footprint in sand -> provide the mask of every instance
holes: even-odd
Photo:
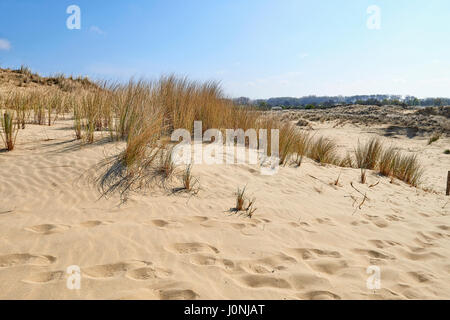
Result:
[[[314,300],[340,300],[341,298],[340,296],[329,291],[311,291],[303,294],[299,294],[299,297],[303,299]]]
[[[184,254],[203,253],[219,253],[220,251],[216,248],[207,244],[199,243],[193,242],[195,243],[176,243],[170,246],[169,250],[174,251],[179,254]]]
[[[387,220],[396,222],[404,220],[406,218],[400,217],[402,216],[392,215],[387,215],[386,218]]]
[[[27,265],[42,266],[47,266],[55,262],[58,258],[48,255],[34,255],[26,253],[24,254],[14,254],[4,255],[0,256],[0,268],[12,267],[17,266]]]
[[[235,229],[237,230],[241,230],[245,228],[246,228],[246,224],[242,223],[233,223],[229,224]]]
[[[293,285],[296,290],[300,290],[308,288],[318,288],[323,289],[331,287],[331,284],[329,280],[325,278],[316,275],[312,273],[304,273],[300,274],[295,274],[289,277],[289,282]]]
[[[248,273],[260,274],[270,274],[275,272],[275,269],[264,265],[252,262],[243,262],[239,264],[240,267]]]
[[[195,254],[191,256],[190,261],[192,264],[200,266],[209,267],[213,266],[222,268],[226,271],[229,271],[234,272],[239,270],[239,269],[235,264],[233,261],[226,259],[219,259],[212,255],[202,254]]]
[[[67,225],[49,224],[41,224],[43,225],[38,225],[30,227],[25,228],[25,230],[36,233],[46,235],[48,235],[56,233],[60,233],[65,231],[71,228],[71,227]]]
[[[374,240],[368,240],[368,242],[372,244],[379,249],[383,249],[387,247],[399,246],[403,246],[399,243],[394,241],[386,240],[387,241],[380,240],[376,240],[376,239]]]
[[[66,274],[62,271],[55,271],[51,272],[43,272],[34,274],[25,279],[21,280],[26,283],[37,284],[41,284],[55,282],[64,280]]]
[[[358,221],[355,221],[351,222],[351,225],[356,226],[358,226],[362,224],[362,225],[366,225],[370,223],[369,222],[362,220]]]
[[[150,225],[155,226],[162,229],[169,228],[179,228],[183,226],[181,223],[174,221],[169,221],[162,219],[154,219],[147,223],[143,223],[146,225]]]
[[[189,220],[192,222],[196,222],[199,223],[208,221],[209,219],[208,217],[202,216],[195,216],[188,219]]]
[[[194,300],[198,298],[200,296],[194,291],[189,289],[185,290],[173,289],[169,289],[171,290],[159,290],[159,298],[162,300]]]
[[[316,220],[319,224],[323,224],[331,226],[336,226],[332,221],[331,219],[325,217],[323,218],[317,218]]]
[[[390,255],[380,252],[381,251],[362,249],[357,248],[352,250],[355,253],[368,256],[371,258],[386,260],[394,260],[396,259],[395,256]]]
[[[243,284],[252,288],[269,288],[290,289],[292,286],[285,279],[274,277],[262,275],[247,275],[245,276],[244,276],[240,279]]]
[[[385,220],[382,218],[378,216],[373,216],[365,214],[364,217],[369,220],[378,227],[381,228],[385,228],[389,226],[389,223]]]
[[[142,280],[159,279],[169,277],[172,273],[172,271],[165,269],[158,268],[152,267],[144,267],[140,268],[131,270],[126,273],[126,277],[127,277],[133,280]]]
[[[403,247],[401,250],[399,247],[399,251],[402,256],[410,260],[417,261],[421,261],[433,259],[442,258],[445,257],[441,255],[434,252],[428,252],[418,253],[404,250]]]
[[[10,214],[14,212],[14,210],[0,210],[0,216]]]
[[[293,264],[298,263],[296,259],[290,256],[281,253],[276,255],[255,260],[246,260],[237,262],[236,266],[235,271],[240,272],[244,272],[248,274],[264,275],[265,274],[272,274],[276,272],[288,269],[287,264]]]
[[[418,272],[408,272],[409,275],[416,281],[420,283],[423,283],[428,282],[434,279],[434,278],[431,274],[427,274],[427,273],[420,271],[416,271]]]
[[[291,249],[290,251],[293,255],[298,257],[302,259],[303,260],[308,260],[316,258],[324,257],[337,258],[341,258],[342,256],[339,252],[335,251],[327,250],[316,249],[298,248],[294,248],[296,249]]]
[[[110,221],[106,221],[94,220],[89,220],[91,221],[87,221],[80,223],[81,226],[87,228],[93,228],[98,226],[111,224],[114,222]]]
[[[348,268],[348,263],[344,260],[333,260],[326,258],[327,259],[323,259],[316,261],[311,261],[309,264],[314,270],[331,275],[335,274],[341,270]]]
[[[130,262],[120,262],[112,264],[99,265],[85,268],[82,268],[82,273],[87,276],[93,278],[110,278],[125,274],[125,273],[134,269],[143,268],[151,266],[151,262],[139,261],[132,261]]]

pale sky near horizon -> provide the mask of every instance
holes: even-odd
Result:
[[[419,97],[450,96],[450,1],[446,0],[318,0],[314,1],[292,0],[139,0],[118,1],[55,0],[1,0],[0,5],[0,66],[14,68],[23,64],[44,75],[62,73],[122,81],[131,77],[155,78],[162,74],[174,73],[198,80],[220,80],[227,95],[234,97],[264,98],[285,96],[379,94],[415,95]],[[78,5],[81,11],[81,29],[68,30],[66,8],[71,5]],[[369,29],[366,21],[375,14],[366,12],[372,4],[380,9],[380,29]]]

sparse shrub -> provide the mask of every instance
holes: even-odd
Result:
[[[446,149],[444,152],[444,154],[449,155],[450,155],[450,149]]]
[[[435,133],[429,138],[428,143],[428,145],[430,145],[435,142],[439,140],[441,137],[441,133]]]

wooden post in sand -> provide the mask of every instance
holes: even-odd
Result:
[[[450,194],[450,170],[448,173],[447,184],[447,188],[446,195],[449,196]]]

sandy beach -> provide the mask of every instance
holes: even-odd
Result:
[[[118,195],[102,198],[96,187],[86,179],[86,169],[122,149],[122,143],[103,143],[101,139],[90,145],[84,145],[74,139],[72,119],[59,119],[51,127],[31,125],[20,132],[14,152],[0,152],[0,240],[0,299],[297,299],[450,299],[450,204],[445,192],[447,172],[450,168],[450,156],[443,153],[450,145],[450,138],[445,136],[428,146],[426,137],[382,136],[383,126],[364,127],[351,124],[335,127],[336,122],[313,123],[314,131],[335,138],[341,152],[352,151],[359,140],[364,141],[373,136],[380,136],[387,145],[393,144],[406,152],[417,152],[425,170],[422,186],[416,188],[369,171],[366,184],[359,183],[360,169],[342,168],[331,165],[319,165],[307,158],[300,168],[285,166],[274,176],[261,176],[258,167],[250,165],[194,165],[193,174],[199,178],[201,189],[197,195],[171,194],[160,188],[144,194],[134,194],[122,205]],[[236,189],[245,185],[250,196],[256,197],[256,210],[252,218],[228,211],[234,206]],[[379,266],[381,273],[381,288],[375,290],[367,289],[368,266]],[[69,266],[77,266],[81,269],[80,290],[70,290],[67,285]]]

